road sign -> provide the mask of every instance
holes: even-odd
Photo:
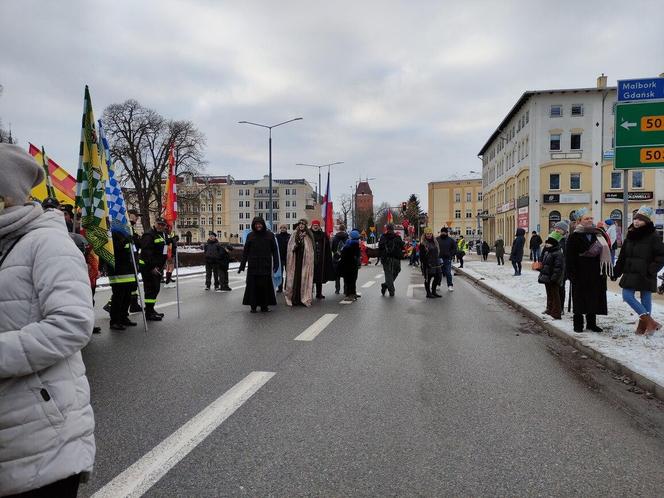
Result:
[[[614,168],[619,169],[646,168],[664,168],[664,102],[641,102],[637,103],[619,103],[616,107],[615,146],[615,153]]]
[[[657,78],[650,78],[626,80],[618,80],[618,101],[622,102],[664,99],[664,78],[659,77]]]

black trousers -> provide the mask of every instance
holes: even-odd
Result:
[[[160,289],[161,279],[161,275],[148,271],[144,271],[142,274],[144,285],[144,293],[145,309],[148,314],[154,311],[154,309]]]
[[[317,282],[316,284],[315,282],[316,295],[317,297],[322,295],[322,292],[323,284],[319,282]]]
[[[55,482],[43,487],[22,493],[8,496],[5,498],[76,498],[80,481],[80,475],[77,474]]]
[[[136,283],[123,283],[111,285],[112,292],[111,301],[110,322],[117,324],[121,323],[127,319],[132,298],[132,293],[136,287]]]
[[[212,275],[214,275],[214,287],[215,289],[219,288],[219,278],[220,264],[217,262],[210,262],[206,261],[205,265],[206,269],[206,279],[205,284],[208,289],[211,285]]]

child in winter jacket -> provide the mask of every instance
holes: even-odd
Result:
[[[562,307],[559,288],[563,282],[564,266],[564,258],[560,246],[560,242],[562,238],[562,234],[555,230],[549,234],[545,243],[542,255],[540,274],[538,278],[538,282],[545,285],[547,300],[546,309],[543,313],[549,315],[555,319],[561,319]]]

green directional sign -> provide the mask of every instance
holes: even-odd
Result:
[[[649,101],[636,103],[617,103],[616,108],[615,137],[615,151],[614,168],[619,169],[650,168],[664,168],[664,101],[653,102]]]

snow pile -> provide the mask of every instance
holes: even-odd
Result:
[[[178,271],[174,271],[173,274],[175,276],[179,275],[183,277],[192,275],[196,275],[205,273],[205,266],[193,266],[191,267],[183,267],[178,269]],[[97,281],[97,286],[100,287],[109,286],[108,277],[100,277]],[[229,271],[238,269],[241,263],[233,262],[229,264]],[[139,280],[142,281],[140,274],[139,276]]]
[[[634,335],[638,317],[630,307],[622,301],[621,294],[607,290],[608,316],[597,315],[597,324],[604,329],[602,333],[586,331],[579,333],[573,332],[572,314],[567,312],[567,302],[564,303],[565,311],[562,320],[554,320],[550,317],[541,313],[546,308],[546,295],[544,285],[537,283],[539,273],[530,269],[529,261],[525,261],[522,276],[513,276],[513,269],[506,256],[506,265],[498,266],[493,258],[486,262],[476,260],[464,262],[463,271],[475,278],[482,279],[484,283],[499,293],[507,296],[527,309],[540,315],[543,319],[569,335],[573,336],[586,346],[600,352],[660,385],[664,385],[664,328],[649,337]],[[653,318],[664,325],[664,306],[653,301]]]

